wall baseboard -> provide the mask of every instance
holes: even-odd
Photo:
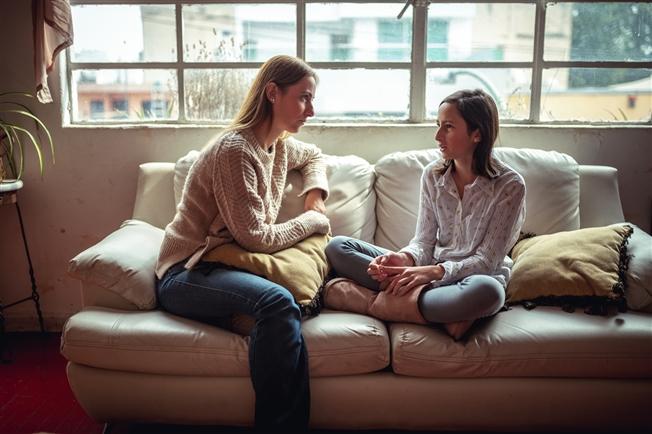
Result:
[[[5,319],[5,332],[25,332],[40,331],[38,317],[33,314],[12,313],[5,311],[3,315]],[[43,316],[44,326],[46,331],[51,332],[61,332],[63,326],[70,316],[71,316],[75,313],[73,312],[68,313],[59,312],[50,314],[44,313]]]

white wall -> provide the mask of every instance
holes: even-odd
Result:
[[[25,184],[19,195],[47,327],[53,330],[59,329],[66,318],[81,308],[78,283],[66,275],[68,260],[116,229],[123,220],[129,218],[132,210],[138,164],[149,161],[173,161],[191,149],[199,148],[219,130],[203,128],[62,128],[58,96],[56,102],[48,105],[33,104],[33,108],[51,127],[57,150],[56,166],[48,166],[44,179],[39,179],[32,161],[28,166]],[[503,126],[500,145],[555,150],[568,153],[581,163],[610,165],[619,169],[620,191],[626,218],[650,232],[652,205],[652,127],[589,127]],[[307,126],[298,137],[319,144],[325,152],[333,154],[357,153],[372,162],[390,151],[432,147],[433,125],[369,126]],[[31,19],[30,2],[19,0],[0,1],[0,40],[7,41],[0,49],[0,91],[33,89]],[[15,208],[3,205],[0,209],[0,300],[6,304],[29,295],[30,285]],[[24,303],[4,311],[8,330],[36,330],[35,313],[31,303]],[[59,91],[57,70],[49,81],[55,92]]]

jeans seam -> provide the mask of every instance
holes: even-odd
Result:
[[[246,297],[244,297],[239,294],[235,292],[225,290],[220,287],[214,287],[198,284],[188,282],[181,280],[176,279],[176,276],[169,279],[179,286],[186,286],[208,290],[212,290],[221,292],[237,298],[244,301],[248,304],[250,304],[250,300]]]

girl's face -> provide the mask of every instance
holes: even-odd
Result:
[[[276,93],[273,108],[273,119],[279,128],[290,133],[296,133],[304,125],[308,118],[314,116],[313,103],[316,87],[316,83],[314,77],[306,76],[298,82],[289,86],[283,91],[279,89]]]
[[[466,122],[459,112],[455,104],[443,103],[439,108],[437,123],[438,127],[435,134],[435,139],[438,143],[443,156],[446,160],[468,160],[473,158],[473,153],[477,144],[480,140],[480,134],[477,129],[469,134]]]

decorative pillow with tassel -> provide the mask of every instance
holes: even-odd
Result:
[[[514,247],[511,254],[514,263],[511,277],[506,290],[508,304],[524,303],[526,307],[542,304],[561,305],[570,310],[574,306],[588,306],[587,313],[603,313],[607,305],[615,304],[620,308],[625,308],[625,297],[626,275],[629,259],[627,252],[627,245],[633,229],[628,225],[619,225],[560,232],[552,234],[529,237],[521,240]]]

